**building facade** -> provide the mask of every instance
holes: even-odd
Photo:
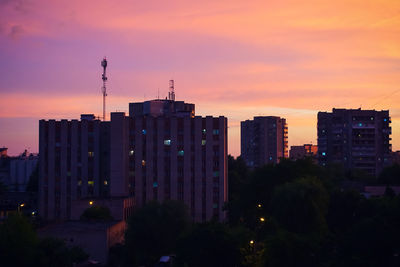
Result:
[[[7,155],[7,148],[0,148],[0,182],[4,184],[9,192],[25,192],[31,176],[36,169],[38,161],[38,155],[36,154],[30,153],[26,150],[18,156],[11,157]]]
[[[265,164],[278,163],[281,158],[288,158],[288,127],[285,119],[283,118],[272,116],[259,116],[251,120],[241,121],[241,156],[249,167],[258,167]]]
[[[103,122],[95,119],[93,115],[83,115],[80,120],[41,121],[39,126],[40,168],[40,181],[39,202],[41,215],[45,218],[51,220],[76,218],[86,203],[92,202],[107,203],[101,199],[115,199],[111,207],[121,207],[124,218],[130,215],[134,204],[139,207],[152,200],[161,201],[171,199],[184,201],[194,221],[205,221],[215,218],[222,220],[226,217],[222,206],[227,200],[227,119],[223,117],[202,117],[194,115],[194,105],[179,101],[159,99],[140,103],[130,103],[129,117],[122,112],[111,113],[111,121]],[[119,200],[123,201],[121,205],[114,203]]]
[[[319,163],[324,166],[329,163],[340,163],[347,169],[361,169],[365,171],[370,175],[375,176],[379,175],[383,168],[391,164],[390,156],[391,152],[390,136],[391,132],[389,110],[382,111],[353,109],[333,109],[332,112],[318,112],[318,155]]]
[[[38,160],[38,154],[30,154],[25,150],[19,157],[15,157],[11,159],[10,164],[10,177],[8,186],[8,190],[16,192],[25,192],[31,176],[35,170],[37,166]]]

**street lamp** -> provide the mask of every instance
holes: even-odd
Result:
[[[18,204],[18,213],[22,212],[21,211],[21,208],[25,206],[25,203],[20,203],[22,204]]]

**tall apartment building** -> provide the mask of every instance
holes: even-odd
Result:
[[[286,119],[273,116],[258,116],[251,120],[241,121],[241,156],[249,167],[257,167],[271,163],[278,163],[281,158],[288,158],[288,128],[286,123]]]
[[[132,211],[133,205],[139,207],[152,200],[161,201],[171,199],[184,201],[194,221],[205,221],[215,218],[222,220],[226,217],[222,207],[227,198],[227,121],[225,117],[195,116],[194,105],[179,101],[158,99],[139,103],[129,103],[129,116],[122,112],[111,113],[111,121],[103,122],[95,119],[93,115],[82,116],[80,120],[40,121],[40,212],[43,217],[49,219],[76,219],[94,200],[109,207],[116,217],[122,212],[125,219]]]
[[[384,167],[390,164],[390,155],[391,151],[390,136],[391,132],[389,110],[380,111],[355,109],[333,109],[332,112],[318,112],[318,156],[320,165],[325,165],[330,162],[341,163],[346,169],[361,169],[374,176],[378,175]]]

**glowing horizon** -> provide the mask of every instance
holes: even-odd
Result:
[[[289,146],[316,142],[317,111],[330,111],[334,108],[390,109],[393,150],[400,150],[400,4],[397,0],[383,2],[354,0],[311,0],[306,3],[294,0],[284,1],[217,1],[149,1],[92,1],[9,0],[0,2],[0,118],[0,147],[7,146],[10,154],[15,155],[29,147],[37,153],[38,119],[78,119],[81,113],[102,114],[100,62],[105,55],[108,60],[107,115],[111,111],[127,111],[129,102],[148,100],[167,95],[168,79],[175,79],[177,99],[196,104],[196,115],[222,115],[228,117],[228,130],[229,154],[240,155],[240,121],[260,115],[285,117],[289,127]]]

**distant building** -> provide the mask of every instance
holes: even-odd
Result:
[[[392,157],[391,155],[392,163],[395,164],[400,164],[400,151],[394,151],[396,152],[392,152]]]
[[[384,196],[386,191],[390,188],[396,196],[400,194],[400,186],[389,186],[383,185],[385,186],[365,186],[363,191],[361,192],[366,198],[375,197],[380,197]]]
[[[57,238],[65,241],[66,245],[70,247],[77,246],[81,248],[90,255],[88,259],[97,262],[103,266],[107,264],[109,249],[114,245],[123,243],[126,228],[126,224],[124,221],[114,222],[116,221],[108,222],[89,222],[70,221],[61,223],[49,225],[38,230],[38,234],[40,238],[49,237]]]
[[[4,148],[0,148],[0,158],[5,157],[7,157],[7,154],[8,148],[2,147]]]
[[[361,169],[374,176],[378,175],[384,167],[391,164],[390,156],[391,152],[390,136],[391,132],[389,111],[362,110],[360,109],[333,109],[332,112],[318,112],[318,154],[319,162],[322,166],[328,163],[341,163],[346,169]]]
[[[0,148],[0,183],[7,186],[9,182],[10,170],[10,162],[11,158],[7,155],[7,148],[3,147],[4,148]]]
[[[205,117],[195,116],[194,105],[170,99],[155,100],[129,104],[129,117],[122,112],[111,113],[111,121],[100,121],[90,114],[83,115],[80,121],[76,120],[69,121],[41,120],[39,125],[40,169],[40,214],[47,220],[64,220],[77,218],[80,212],[93,201],[109,207],[114,217],[118,214],[123,214],[123,219],[130,215],[134,205],[139,207],[152,200],[161,201],[171,199],[184,201],[194,221],[207,221],[213,219],[225,220],[223,205],[227,200],[227,119],[223,117]],[[111,199],[114,201],[105,201],[101,199]]]
[[[17,157],[11,157],[7,155],[7,148],[2,148],[2,153],[0,157],[0,181],[7,187],[7,191],[14,192],[25,192],[31,176],[37,165],[38,161],[38,155],[30,153],[26,150]]]
[[[15,157],[10,160],[10,177],[8,186],[10,191],[21,192],[25,192],[30,179],[31,175],[36,168],[38,161],[38,154],[29,154],[26,149],[19,157]]]
[[[296,160],[299,159],[310,158],[317,159],[318,147],[317,145],[307,144],[303,144],[305,145],[297,146],[291,146],[290,151],[290,159]]]
[[[288,158],[288,128],[286,123],[286,119],[272,116],[259,116],[251,120],[241,121],[241,156],[249,167],[258,167],[265,164],[278,163],[281,158]]]

